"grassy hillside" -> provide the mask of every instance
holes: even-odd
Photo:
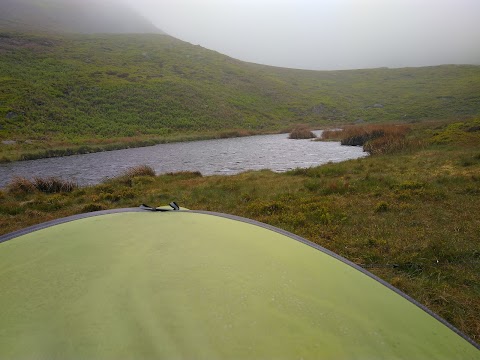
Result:
[[[15,29],[19,31],[35,31],[87,33],[160,33],[162,32],[147,20],[120,1],[104,0],[100,1],[90,0],[1,0],[0,5],[0,27],[4,28]]]
[[[390,121],[415,121],[432,118],[460,117],[480,113],[480,66],[444,66],[424,68],[387,69],[322,72],[284,69],[245,63],[165,35],[28,35],[5,31],[0,33],[0,142],[0,160],[17,159],[27,153],[46,155],[44,150],[69,147],[73,151],[92,151],[97,146],[115,147],[119,144],[141,144],[171,140],[229,135],[237,130],[244,132],[278,131],[297,123],[320,125],[351,122],[361,119],[367,122]]]
[[[124,176],[96,186],[76,189],[72,184],[37,180],[34,187],[30,182],[19,180],[0,193],[0,234],[23,228],[30,225],[73,214],[112,208],[137,206],[143,203],[154,205],[166,204],[173,200],[188,208],[225,212],[258,220],[298,234],[331,250],[366,268],[427,306],[476,340],[480,340],[480,222],[478,214],[480,198],[480,118],[467,122],[413,124],[401,151],[308,169],[301,169],[281,174],[268,171],[250,172],[228,177],[217,176],[203,177],[198,173],[185,173],[156,176],[146,168],[132,171]]]

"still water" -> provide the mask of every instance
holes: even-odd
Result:
[[[0,187],[5,187],[13,177],[18,176],[29,178],[54,176],[76,181],[80,185],[92,185],[120,174],[130,167],[145,164],[154,168],[157,174],[184,171],[198,171],[205,175],[230,175],[249,170],[270,169],[277,172],[281,172],[300,167],[305,168],[332,162],[337,162],[366,156],[361,147],[342,146],[338,143],[288,139],[288,134],[279,134],[275,135],[263,135],[248,137],[165,144],[148,147],[55,158],[0,164]],[[322,131],[316,131],[317,136]]]

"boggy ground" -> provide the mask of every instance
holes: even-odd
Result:
[[[300,169],[280,174],[269,171],[248,172],[233,176],[216,176],[204,177],[197,173],[181,173],[156,176],[147,168],[140,168],[116,179],[92,187],[78,188],[43,181],[31,182],[18,181],[0,193],[0,233],[6,233],[34,224],[78,213],[112,208],[133,207],[141,204],[160,205],[175,200],[183,207],[229,213],[261,221],[295,233],[327,248],[366,268],[428,307],[478,342],[480,338],[480,133],[480,119],[448,123],[417,124],[408,131],[402,148],[365,158],[307,169]]]

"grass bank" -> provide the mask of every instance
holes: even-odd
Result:
[[[142,136],[105,139],[78,139],[73,143],[66,141],[54,141],[46,143],[39,141],[16,142],[9,144],[3,144],[0,154],[0,163],[6,163],[14,161],[34,160],[39,159],[74,155],[116,150],[151,146],[159,144],[227,138],[241,137],[273,133],[272,131],[253,131],[233,129],[213,132],[176,134],[173,134],[162,137]]]
[[[345,162],[278,174],[270,171],[249,172],[229,177],[215,176],[204,177],[197,173],[180,173],[155,176],[145,168],[92,187],[64,189],[54,193],[46,193],[35,189],[25,192],[5,189],[0,194],[0,232],[5,233],[48,220],[84,212],[113,208],[137,206],[143,203],[154,205],[166,204],[173,200],[188,208],[223,212],[251,218],[288,230],[323,246],[366,268],[378,276],[397,287],[434,311],[478,342],[480,338],[480,220],[478,213],[480,198],[480,119],[447,123],[413,124],[407,137],[421,141],[422,146],[409,146],[396,151]]]

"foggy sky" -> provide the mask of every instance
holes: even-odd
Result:
[[[277,66],[320,70],[418,66],[446,64],[480,64],[480,0],[124,0],[164,31],[177,38],[214,50],[241,60]]]

